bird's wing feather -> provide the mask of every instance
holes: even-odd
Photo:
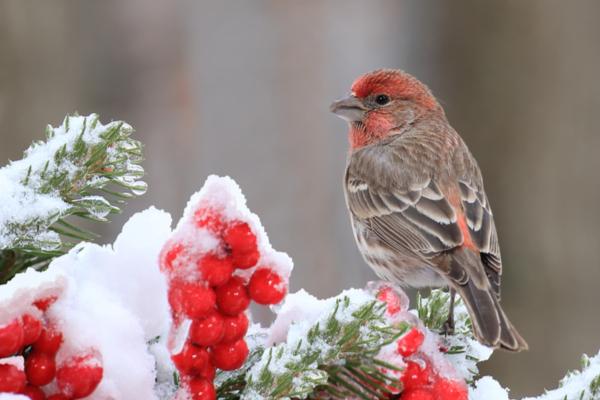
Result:
[[[480,252],[482,262],[485,267],[485,271],[491,285],[498,299],[500,298],[500,289],[502,269],[502,264],[498,238],[492,211],[483,186],[483,180],[475,161],[471,154],[467,150],[459,157],[464,167],[463,173],[458,182],[461,198],[462,205],[470,235]]]
[[[382,148],[375,147],[362,150],[351,157],[347,170],[346,181],[346,190],[348,206],[354,217],[360,220],[367,221],[373,233],[391,248],[405,251],[409,249],[427,256],[432,256],[460,245],[464,239],[457,223],[457,214],[440,188],[435,178],[429,171],[409,168],[397,154]]]

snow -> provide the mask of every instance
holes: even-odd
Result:
[[[164,341],[155,341],[150,348],[147,343],[158,337],[166,337],[170,323],[165,280],[158,267],[158,256],[160,249],[171,232],[171,218],[167,213],[151,208],[133,216],[124,226],[114,245],[103,246],[87,243],[79,244],[67,254],[54,260],[46,271],[38,272],[31,269],[15,277],[6,285],[0,286],[0,321],[8,321],[27,312],[39,312],[30,305],[34,300],[51,296],[58,296],[58,300],[48,309],[47,317],[63,334],[64,341],[57,355],[58,366],[75,354],[96,354],[104,369],[104,376],[99,386],[89,399],[130,399],[134,398],[157,399],[154,389],[157,374],[165,380],[171,379],[173,369],[165,349]],[[55,389],[52,384],[45,389],[51,394]]]
[[[322,300],[301,289],[300,291],[288,295],[279,309],[275,320],[269,329],[270,334],[267,343],[269,346],[284,342],[292,346],[300,340],[305,339],[308,331],[315,324],[325,322],[333,311],[337,300],[346,297],[351,298],[350,307],[336,314],[336,319],[341,322],[346,322],[352,318],[352,313],[366,304],[376,300],[373,296],[364,290],[358,289],[349,289],[334,297]]]
[[[164,358],[160,366],[152,353],[160,355],[164,342],[155,343],[151,354],[147,344],[152,339],[166,336],[169,328],[170,318],[167,301],[165,280],[158,267],[158,253],[170,233],[171,218],[167,213],[151,208],[133,216],[124,226],[113,246],[101,246],[87,243],[77,246],[68,253],[52,262],[48,271],[58,270],[68,276],[69,285],[64,294],[49,310],[49,316],[63,333],[64,342],[56,357],[59,364],[73,355],[95,351],[99,352],[104,370],[104,378],[89,400],[112,398],[119,399],[136,398],[157,399],[154,390],[157,367],[164,378],[173,369]]]
[[[0,287],[0,326],[7,324],[19,317],[28,313],[37,316],[40,311],[32,305],[36,300],[60,295],[65,290],[67,283],[67,277],[62,271],[54,270],[43,272],[39,272],[31,268],[23,273],[17,275],[7,283]]]
[[[469,400],[508,400],[509,398],[507,390],[503,388],[496,380],[489,376],[485,376],[476,381],[474,387],[471,387],[469,391]]]
[[[558,388],[549,391],[537,397],[528,397],[521,400],[592,400],[600,399],[600,351],[593,357],[589,358],[584,355],[582,361],[583,367],[581,371],[574,371],[567,374],[560,382]],[[596,391],[592,393],[591,386],[593,381],[596,386]]]

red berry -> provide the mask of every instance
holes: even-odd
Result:
[[[219,286],[225,283],[229,280],[234,269],[231,258],[220,258],[213,254],[209,254],[198,260],[198,268],[201,273],[204,280],[211,286]]]
[[[231,225],[225,232],[223,238],[224,240],[232,251],[237,251],[246,253],[255,250],[257,246],[257,242],[256,237],[247,223],[238,222]]]
[[[232,263],[235,268],[244,269],[248,269],[255,266],[259,262],[260,255],[257,249],[255,249],[248,251],[242,251],[234,249],[231,252]]]
[[[219,344],[213,347],[212,358],[214,365],[219,369],[228,371],[238,369],[244,364],[249,352],[246,342],[242,339],[232,343]]]
[[[175,267],[175,262],[184,251],[184,246],[180,243],[176,243],[166,249],[161,256],[161,260],[160,267],[162,272],[168,272],[172,271]]]
[[[224,316],[224,334],[221,341],[223,343],[230,343],[238,340],[244,337],[248,329],[249,323],[248,318],[245,313],[241,313],[235,316]]]
[[[195,372],[195,376],[206,379],[210,381],[213,381],[215,377],[216,373],[216,369],[215,367],[210,360],[204,366],[196,371]]]
[[[209,354],[205,348],[195,346],[188,342],[186,342],[181,352],[171,357],[173,362],[182,375],[195,375],[203,372],[206,367],[206,365],[210,363],[210,358]]]
[[[35,385],[28,384],[25,388],[21,393],[22,394],[28,397],[32,400],[46,400],[46,398],[45,393],[37,386],[33,386]]]
[[[409,389],[418,388],[425,385],[429,384],[431,377],[431,367],[427,363],[424,368],[418,363],[414,361],[408,361],[405,369],[402,375],[401,380],[405,389]]]
[[[185,385],[191,396],[191,400],[216,400],[216,392],[212,382],[206,379],[198,378],[194,378],[189,380]]]
[[[435,381],[433,386],[433,390],[436,395],[436,399],[443,400],[468,400],[468,391],[467,387],[465,383],[461,381],[452,380],[440,378]]]
[[[24,372],[20,370],[15,366],[10,364],[0,364],[0,393],[18,393],[22,391],[25,387],[26,383],[26,376]]]
[[[59,331],[54,328],[50,327],[45,327],[42,331],[37,341],[33,345],[34,351],[48,354],[53,356],[59,349],[63,339],[62,335]]]
[[[72,399],[79,399],[90,395],[95,390],[102,379],[103,375],[103,368],[99,360],[90,355],[79,355],[71,358],[62,364],[58,369],[56,376],[57,385],[62,394]]]
[[[32,351],[27,357],[25,363],[25,370],[28,381],[30,383],[37,386],[42,386],[51,382],[56,374],[56,366],[54,356],[49,354],[36,351]]]
[[[247,309],[250,301],[247,290],[242,279],[238,277],[234,276],[226,283],[218,288],[216,292],[217,298],[216,300],[219,308],[225,314],[233,316],[238,314]]]
[[[64,395],[60,393],[56,393],[58,394],[54,394],[48,397],[47,396],[47,400],[68,400],[68,398]]]
[[[215,304],[215,292],[210,288],[201,283],[196,283],[186,282],[179,280],[171,282],[169,289],[168,296],[169,303],[175,314],[184,314],[190,318],[194,319],[206,317],[210,312],[214,310]]]
[[[224,334],[224,318],[219,313],[215,311],[205,318],[201,319],[193,320],[189,332],[189,337],[191,342],[199,346],[210,346],[220,342]]]
[[[265,305],[272,304],[276,304],[282,301],[287,291],[285,283],[279,275],[271,270],[266,268],[260,268],[253,273],[248,286],[248,290],[251,298],[257,303]]]
[[[377,294],[377,299],[381,301],[386,303],[387,307],[387,311],[390,315],[394,315],[402,310],[402,305],[401,301],[399,297],[391,287],[387,286],[381,289]]]
[[[47,311],[48,308],[57,300],[57,296],[50,296],[45,298],[39,299],[33,302],[33,305],[37,308],[42,311]]]
[[[435,400],[437,399],[431,391],[431,390],[423,388],[418,388],[416,389],[405,390],[400,397],[400,400]]]
[[[424,334],[420,330],[414,327],[406,333],[397,341],[397,352],[404,357],[407,357],[413,354],[419,349],[422,344],[424,340]]]
[[[42,325],[41,321],[30,314],[25,314],[22,318],[22,322],[24,335],[23,340],[23,345],[26,346],[31,344],[38,340],[41,334],[42,329]]]
[[[197,227],[207,229],[216,234],[221,235],[225,227],[225,223],[223,222],[222,217],[216,210],[209,208],[199,208],[194,214],[194,221]]]
[[[11,356],[19,351],[23,345],[23,339],[24,333],[22,323],[20,318],[18,318],[3,326],[0,326],[0,358]]]

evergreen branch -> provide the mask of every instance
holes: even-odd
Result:
[[[60,127],[47,126],[46,141],[35,142],[25,151],[23,159],[13,162],[0,169],[0,284],[6,282],[15,274],[30,266],[44,268],[52,258],[62,254],[79,241],[93,239],[96,235],[67,221],[69,217],[74,217],[101,222],[107,221],[107,215],[118,213],[123,200],[144,193],[147,184],[139,180],[143,175],[141,143],[131,138],[133,130],[128,124],[118,121],[104,125],[100,123],[97,114],[86,116],[67,116]]]
[[[241,395],[242,399],[268,398],[279,399],[342,399],[350,396],[365,399],[380,399],[390,393],[387,385],[393,385],[394,381],[378,371],[380,361],[375,358],[382,347],[394,341],[408,329],[408,325],[404,322],[391,327],[384,317],[385,305],[377,300],[366,301],[359,304],[351,303],[349,297],[343,295],[335,299],[329,313],[307,329],[303,337],[291,342],[281,343],[265,350],[263,354],[248,370],[245,387]],[[220,385],[218,398],[229,398],[222,390],[224,386]]]

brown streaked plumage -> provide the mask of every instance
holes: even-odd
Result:
[[[352,96],[332,104],[331,111],[349,122],[350,151],[345,178],[345,193],[357,244],[366,261],[381,278],[412,287],[449,286],[462,296],[472,318],[475,336],[484,344],[516,351],[527,349],[527,344],[507,318],[500,305],[500,283],[502,264],[493,215],[484,190],[482,177],[477,163],[460,137],[449,124],[442,108],[426,86],[405,72],[394,70],[378,70],[362,76],[352,85]]]

